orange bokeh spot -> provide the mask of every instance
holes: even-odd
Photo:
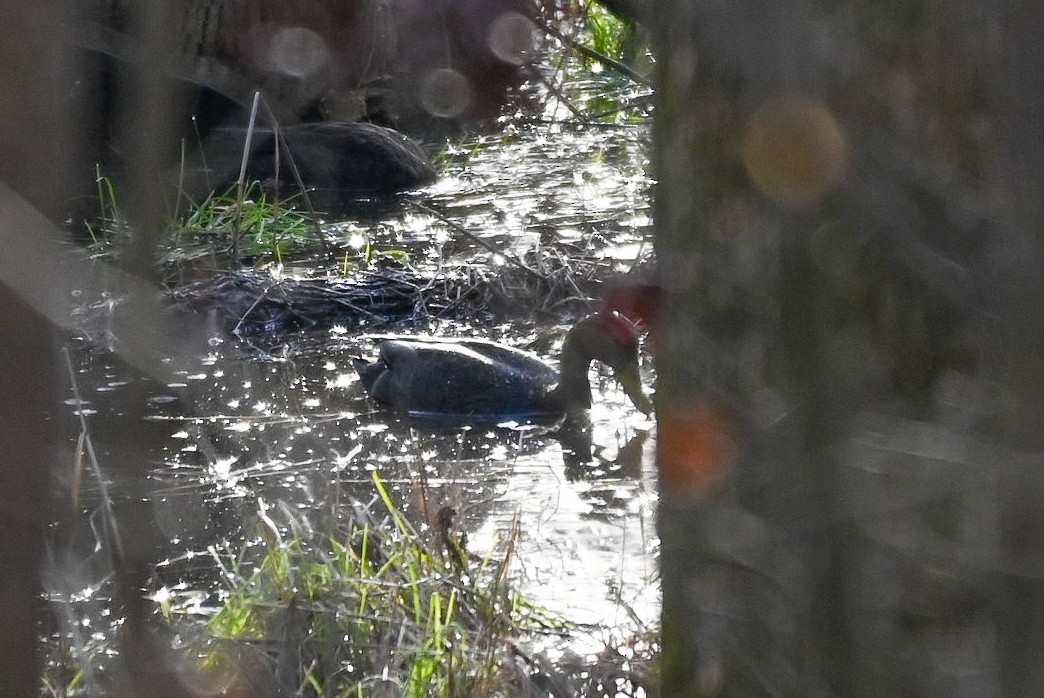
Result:
[[[722,483],[735,457],[737,446],[733,422],[718,408],[704,404],[690,406],[659,406],[657,413],[657,458],[661,493],[679,496],[696,496],[710,494]]]
[[[845,171],[847,159],[847,145],[843,131],[828,107],[821,102],[802,97],[770,100],[758,107],[748,123],[743,142],[742,161],[750,177],[761,191],[781,204],[798,209],[807,209],[815,206],[840,183]]]

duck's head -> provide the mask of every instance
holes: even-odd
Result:
[[[653,329],[659,320],[660,308],[664,293],[661,285],[654,281],[624,281],[611,282],[603,296],[601,307],[601,313],[618,312],[637,326],[640,330],[647,331]]]
[[[562,368],[563,380],[571,369],[570,364],[581,366],[585,384],[587,367],[591,360],[597,360],[612,368],[615,378],[638,409],[647,414],[652,411],[652,403],[643,391],[639,369],[639,334],[634,324],[617,312],[600,312],[581,320],[568,334],[562,348]]]

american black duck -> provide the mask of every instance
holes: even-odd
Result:
[[[461,421],[520,421],[553,419],[566,414],[581,412],[591,406],[592,395],[588,375],[590,361],[597,360],[609,366],[634,404],[645,412],[651,411],[651,403],[643,393],[638,368],[638,336],[634,325],[617,313],[599,313],[583,319],[569,331],[562,345],[559,372],[532,354],[490,341],[473,339],[401,337],[383,339],[378,343],[379,357],[374,363],[358,359],[355,364],[366,392],[377,404],[414,417]]]

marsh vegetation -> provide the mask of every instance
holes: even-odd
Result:
[[[596,406],[583,428],[562,437],[554,425],[436,426],[412,423],[369,404],[351,367],[351,357],[372,352],[371,334],[394,332],[490,337],[552,357],[568,326],[593,309],[603,281],[649,261],[648,87],[597,63],[591,55],[624,49],[611,41],[625,26],[593,5],[598,21],[579,16],[576,41],[597,46],[579,57],[562,42],[523,88],[526,106],[483,133],[430,144],[439,181],[405,194],[349,200],[335,215],[314,210],[298,191],[275,196],[259,182],[244,181],[189,205],[177,195],[156,253],[170,311],[209,325],[210,350],[170,380],[159,382],[120,362],[111,323],[126,301],[115,295],[81,299],[77,339],[66,349],[73,394],[63,423],[76,443],[74,462],[61,484],[48,593],[55,610],[45,684],[52,695],[98,695],[118,684],[120,617],[111,569],[131,546],[139,550],[158,643],[173,648],[174,673],[199,694],[431,695],[644,695],[657,642],[650,420],[596,372]],[[87,247],[93,258],[118,265],[135,238],[117,183],[97,172],[99,218],[89,221]],[[138,497],[157,529],[142,542],[126,499]],[[127,415],[122,406],[136,399],[148,406],[142,415]],[[645,383],[654,376],[646,358]]]

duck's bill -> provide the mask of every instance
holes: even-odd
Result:
[[[650,414],[653,409],[652,401],[645,395],[637,366],[633,366],[616,372],[615,377],[635,406],[645,414]]]

